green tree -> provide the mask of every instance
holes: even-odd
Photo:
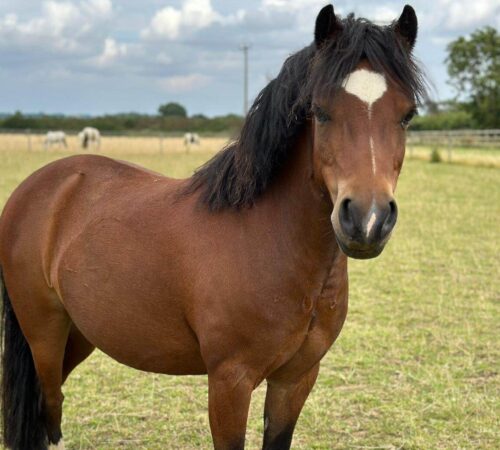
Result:
[[[473,118],[476,126],[483,128],[500,128],[500,35],[495,28],[487,26],[474,32],[468,37],[460,37],[447,46],[448,56],[446,60],[450,81],[457,91],[457,96],[463,98],[466,102],[466,108]]]
[[[166,117],[187,117],[187,112],[185,108],[181,105],[177,103],[171,102],[170,103],[164,104],[159,106],[158,111],[161,116]]]

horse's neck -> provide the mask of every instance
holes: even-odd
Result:
[[[312,141],[309,126],[302,133],[297,139],[289,159],[262,200],[262,207],[273,219],[275,232],[280,234],[279,239],[288,240],[293,251],[290,256],[301,260],[309,265],[312,271],[323,270],[326,266],[330,266],[333,260],[340,252],[335,237],[330,217],[333,208],[328,193],[322,191],[313,178]]]

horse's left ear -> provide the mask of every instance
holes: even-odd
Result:
[[[409,5],[405,5],[405,6],[401,15],[394,25],[394,29],[399,36],[403,42],[406,48],[410,51],[413,49],[416,40],[418,27],[418,23],[416,14],[413,8]]]
[[[336,32],[340,31],[342,27],[340,22],[337,18],[334,11],[333,5],[329,4],[321,9],[317,17],[315,26],[315,30],[314,34],[316,47],[320,49],[326,41],[334,36]]]

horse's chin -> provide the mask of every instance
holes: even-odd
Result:
[[[362,246],[350,243],[351,244],[347,244],[339,238],[337,238],[337,242],[342,252],[347,256],[354,259],[371,259],[376,257],[381,254],[385,247],[385,243],[378,244],[369,246]]]

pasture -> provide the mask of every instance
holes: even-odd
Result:
[[[403,169],[397,193],[400,215],[393,238],[382,255],[372,261],[350,261],[350,311],[341,335],[323,361],[318,381],[298,422],[293,449],[494,449],[500,447],[499,427],[499,356],[500,232],[500,172],[493,168],[429,163],[421,160],[407,160]],[[207,411],[206,377],[174,377],[140,373],[118,364],[96,351],[70,378],[65,388],[65,411],[63,430],[68,449],[182,449],[211,448]],[[201,148],[187,154],[176,147],[161,154],[152,144],[144,145],[144,151],[131,151],[128,146],[103,147],[103,153],[139,164],[174,177],[187,176],[224,144],[224,139],[202,142]],[[19,182],[37,168],[55,159],[74,153],[70,151],[29,152],[16,146],[9,147],[0,143],[0,206]],[[263,425],[262,418],[264,390],[262,385],[254,394],[247,435],[249,449],[259,448]]]
[[[203,152],[214,153],[224,146],[228,141],[230,137],[222,136],[201,137],[201,146],[194,144],[186,148],[183,135],[174,136],[170,135],[147,135],[103,134],[99,151],[119,158],[124,153],[155,154],[189,152]],[[500,168],[500,151],[497,147],[466,146],[428,145],[417,144],[408,146],[406,159],[430,160],[431,150],[435,149],[439,152],[443,162],[468,165]],[[47,150],[44,149],[45,134],[34,134],[20,131],[15,133],[0,133],[0,148],[4,151],[39,151],[58,152],[66,150],[70,152],[85,152],[76,134],[67,133],[67,149],[55,144]],[[96,151],[95,147],[91,147],[89,151]]]
[[[182,152],[186,151],[183,135],[173,137],[169,136],[164,138],[160,136],[122,135],[104,135],[102,139],[101,146],[99,151],[112,155],[118,156],[124,153],[133,153],[150,154]],[[19,133],[4,133],[0,134],[0,149],[16,151],[21,150],[44,151],[45,134],[30,134],[21,132]],[[47,150],[48,152],[66,150],[70,152],[86,152],[82,148],[79,140],[77,134],[67,134],[67,149],[55,144]],[[211,137],[207,139],[202,139],[203,147],[203,151],[210,152],[215,152],[225,145],[228,140],[228,137]],[[197,151],[201,148],[196,145],[191,145],[189,151]],[[90,151],[95,150],[91,145]]]

